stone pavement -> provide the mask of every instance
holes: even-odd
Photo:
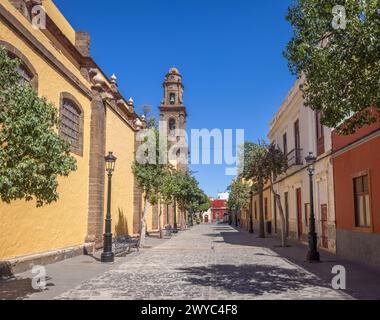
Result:
[[[139,252],[134,252],[123,258],[116,258],[114,264],[104,264],[100,262],[100,256],[101,252],[97,252],[94,256],[79,256],[52,264],[46,266],[46,277],[47,289],[42,291],[32,289],[32,279],[34,276],[30,271],[18,274],[10,279],[4,280],[0,279],[0,300],[13,300],[17,299],[36,300],[45,300],[52,299],[79,285],[83,282],[99,276],[110,270],[114,269],[150,249],[145,249]],[[161,239],[153,236],[147,238],[147,247],[152,248],[167,241],[167,239]]]
[[[349,295],[332,289],[329,283],[324,281],[301,267],[280,256],[268,248],[253,245],[248,240],[251,235],[239,232],[226,225],[210,225],[197,226],[153,248],[146,250],[132,259],[126,258],[125,263],[118,265],[99,276],[84,282],[73,289],[60,295],[55,299],[136,299],[181,300],[186,299],[211,300],[290,299],[352,299]]]

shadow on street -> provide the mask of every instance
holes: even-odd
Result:
[[[213,287],[222,289],[232,293],[247,294],[254,294],[259,296],[270,293],[275,294],[279,294],[285,292],[298,290],[310,286],[330,288],[322,284],[321,280],[316,278],[297,269],[289,269],[267,265],[243,265],[239,266],[231,265],[214,265],[211,267],[203,267],[183,268],[178,271],[184,272],[186,276],[186,281],[193,285],[208,286],[212,285]]]

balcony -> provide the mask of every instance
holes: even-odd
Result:
[[[287,154],[288,163],[288,167],[303,165],[303,149],[294,149]]]

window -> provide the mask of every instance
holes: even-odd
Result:
[[[255,220],[258,220],[257,209],[257,203],[255,200],[254,207]]]
[[[286,157],[288,153],[287,137],[287,133],[284,133],[283,138],[283,152],[285,155]]]
[[[175,103],[176,96],[175,93],[170,93],[170,104],[172,105],[176,104]]]
[[[29,61],[24,54],[15,47],[9,43],[4,41],[0,40],[0,46],[4,47],[7,51],[9,57],[13,59],[19,59],[21,62],[18,69],[19,74],[21,75],[25,82],[29,83],[37,92],[38,88],[38,76],[36,71],[33,66]]]
[[[31,73],[24,64],[20,64],[18,68],[18,73],[21,75],[25,82],[30,83],[31,83],[32,79],[33,79],[33,75]]]
[[[298,165],[302,165],[301,153],[301,149],[300,132],[300,127],[299,120],[297,120],[294,124],[294,128],[295,146],[295,164]]]
[[[68,98],[69,94],[63,94],[61,99],[60,118],[61,122],[60,129],[60,135],[69,142],[71,147],[71,151],[76,154],[81,155],[83,154],[83,113],[78,103],[73,100],[73,97]]]
[[[316,112],[316,128],[317,146],[317,154],[318,156],[322,155],[325,151],[324,140],[324,128],[322,124],[321,123],[321,112]]]
[[[368,175],[364,175],[353,179],[354,191],[355,220],[356,227],[367,228],[371,227],[371,211],[370,207],[369,184],[369,179]]]
[[[169,132],[172,134],[174,134],[176,129],[176,122],[174,118],[171,118],[169,121]]]

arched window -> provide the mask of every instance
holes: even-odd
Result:
[[[175,93],[170,93],[170,94],[169,98],[170,97],[169,101],[170,99],[170,104],[173,105],[174,105],[176,101],[176,97]]]
[[[174,118],[170,118],[169,121],[169,132],[172,134],[174,134],[176,129],[176,120]]]
[[[61,122],[60,127],[60,135],[69,142],[71,147],[71,151],[76,154],[82,156],[83,154],[83,111],[76,99],[70,94],[66,93],[62,93],[61,95],[60,118]]]
[[[21,62],[20,66],[19,66],[18,70],[23,79],[27,82],[37,91],[38,89],[38,76],[36,71],[25,55],[20,52],[19,50],[9,43],[4,41],[0,40],[0,46],[4,47],[7,51],[10,58],[16,58],[20,60]]]

